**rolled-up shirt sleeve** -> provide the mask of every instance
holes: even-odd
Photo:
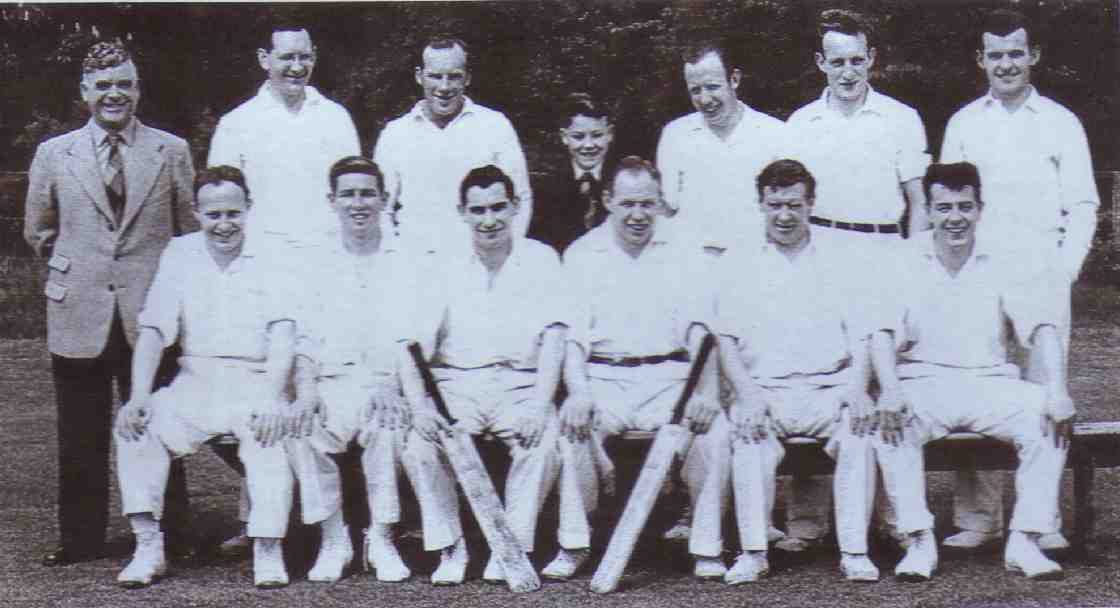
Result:
[[[924,176],[925,172],[931,161],[925,129],[919,114],[915,111],[908,108],[900,122],[899,142],[901,146],[897,152],[897,166],[899,182],[903,183]]]

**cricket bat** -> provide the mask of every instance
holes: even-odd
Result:
[[[432,399],[438,411],[452,427],[452,436],[442,439],[442,447],[489,546],[502,568],[508,586],[512,592],[524,592],[535,591],[541,587],[540,579],[509,525],[503,506],[470,435],[455,428],[456,421],[450,414],[418,344],[414,342],[408,345],[409,352],[421,375],[426,391]]]
[[[672,465],[677,452],[691,437],[689,430],[680,425],[688,402],[698,383],[701,372],[715,343],[714,337],[709,333],[704,337],[697,356],[690,369],[686,383],[676,404],[670,423],[660,427],[619,521],[611,537],[604,555],[591,580],[590,589],[597,593],[609,593],[615,591],[622,575],[633,553],[637,540],[645,525]]]

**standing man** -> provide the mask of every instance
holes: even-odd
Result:
[[[717,43],[707,42],[688,47],[683,54],[685,85],[696,112],[673,120],[663,128],[658,145],[656,157],[668,213],[675,216],[665,227],[680,232],[680,237],[719,251],[726,250],[744,236],[761,234],[762,219],[757,209],[753,178],[769,163],[781,157],[780,151],[785,143],[783,122],[755,110],[736,98],[742,72],[732,61],[725,47]]]
[[[269,242],[258,242],[257,246],[298,244],[319,236],[334,224],[322,201],[323,194],[328,191],[326,177],[332,164],[339,158],[360,153],[359,139],[349,113],[339,104],[325,97],[309,84],[317,58],[316,50],[306,26],[290,23],[276,23],[269,29],[267,43],[257,50],[257,59],[266,76],[256,95],[221,118],[211,143],[207,165],[230,165],[240,168],[245,174],[254,197],[252,231],[264,235]]]
[[[559,139],[566,149],[568,162],[549,175],[542,188],[537,188],[537,200],[527,236],[552,245],[561,255],[571,243],[604,221],[606,214],[602,204],[603,180],[613,173],[613,164],[609,155],[615,129],[609,110],[602,102],[585,93],[571,93],[562,105],[558,114]]]
[[[876,444],[886,492],[897,513],[897,531],[908,536],[907,552],[894,573],[903,580],[926,581],[935,573],[938,560],[932,517],[926,503],[923,445],[958,430],[973,431],[1013,444],[1017,452],[1016,501],[1004,556],[1005,568],[1033,579],[1061,578],[1063,568],[1040,552],[1040,535],[1056,532],[1060,486],[1075,409],[1067,388],[1061,341],[1053,321],[1058,305],[1043,265],[1029,262],[1043,253],[1036,249],[1012,249],[978,230],[987,211],[977,168],[968,162],[930,166],[924,181],[934,229],[914,240],[896,261],[900,274],[880,300],[896,304],[891,318],[872,336],[873,367],[882,389],[878,405],[880,440]],[[1039,351],[1047,373],[1045,385],[1021,380],[1019,368],[1009,361],[1007,346],[1012,334],[1024,347]]]
[[[109,490],[109,460],[114,379],[120,396],[130,393],[130,362],[137,334],[136,320],[162,251],[173,235],[195,230],[198,225],[191,213],[193,169],[189,149],[184,139],[144,125],[134,117],[140,98],[140,78],[128,50],[118,41],[93,44],[83,61],[80,91],[92,117],[85,126],[39,145],[30,169],[25,222],[25,238],[37,256],[48,259],[49,274],[46,282],[48,339],[58,409],[60,546],[45,556],[42,563],[51,566],[96,558],[102,553],[108,514]],[[168,504],[178,513],[185,513],[185,480],[179,466],[172,473],[170,488],[183,496]],[[163,379],[173,372],[173,358],[165,360]]]
[[[866,325],[860,312],[867,304],[867,285],[858,276],[868,266],[841,243],[816,238],[820,228],[810,228],[815,186],[814,178],[798,161],[782,160],[768,165],[756,178],[766,224],[764,245],[727,254],[720,259],[717,317],[722,367],[736,394],[728,414],[734,429],[732,475],[736,512],[743,552],[724,580],[730,584],[750,583],[768,574],[767,537],[774,503],[777,470],[785,453],[781,441],[792,436],[826,438],[825,451],[837,462],[832,489],[842,574],[849,581],[877,581],[880,572],[867,555],[867,534],[876,479],[874,452],[864,424],[873,404],[867,392],[870,378]],[[829,495],[822,483],[797,477],[787,490],[787,540],[811,541],[827,534]]]
[[[516,132],[504,114],[476,103],[464,94],[471,81],[466,43],[456,37],[438,36],[430,39],[422,49],[421,64],[415,68],[415,81],[422,88],[424,97],[406,114],[389,122],[379,136],[373,152],[373,160],[384,170],[391,209],[396,210],[399,234],[410,245],[427,251],[461,243],[461,221],[448,201],[458,200],[459,185],[472,168],[493,164],[509,176],[513,183],[519,209],[512,227],[516,237],[525,235],[534,210],[525,158]]]
[[[909,209],[909,230],[911,234],[928,228],[920,180],[930,160],[924,126],[917,112],[912,108],[873,90],[867,79],[876,59],[876,49],[870,45],[868,27],[854,14],[841,10],[826,10],[820,16],[817,39],[820,45],[815,54],[816,66],[826,76],[827,85],[820,98],[795,111],[787,121],[791,157],[802,162],[817,179],[818,192],[811,222],[835,233],[828,235],[850,242],[897,242],[903,231],[900,225],[904,212]]]
[[[512,180],[499,167],[490,165],[470,170],[461,183],[458,213],[472,235],[468,249],[443,256],[444,267],[432,272],[417,301],[436,303],[437,315],[416,314],[417,318],[435,321],[416,335],[433,365],[433,374],[459,431],[479,435],[487,433],[501,440],[510,451],[511,463],[504,494],[506,518],[523,551],[533,552],[538,515],[557,477],[560,465],[556,450],[558,421],[555,398],[562,372],[566,326],[559,257],[549,246],[515,235],[515,217],[521,212]],[[403,366],[401,381],[413,414],[403,460],[420,504],[425,550],[442,550],[440,565],[430,577],[434,585],[453,585],[462,583],[469,555],[461,527],[459,502],[450,465],[440,454],[439,438],[449,432],[441,416],[436,412],[412,363]],[[493,553],[482,575],[485,581],[500,582],[506,577]]]
[[[1086,134],[1078,118],[1065,107],[1039,93],[1031,83],[1031,70],[1041,59],[1041,42],[1022,14],[999,9],[988,16],[977,35],[977,63],[987,76],[989,93],[963,107],[949,120],[941,152],[941,163],[968,161],[977,166],[984,185],[985,219],[979,230],[986,239],[1000,245],[1018,244],[1038,250],[1051,265],[1050,284],[1062,301],[1055,324],[1067,358],[1070,339],[1070,294],[1091,245],[1096,226],[1099,201]],[[963,532],[945,539],[945,545],[969,548],[1003,537],[1003,512],[998,474],[966,471],[959,474],[954,522]],[[1036,351],[1032,351],[1026,374],[1032,381],[1045,382]],[[1060,534],[1044,536],[1040,543],[1044,549],[1066,548],[1069,544]]]
[[[588,514],[597,508],[600,486],[613,487],[613,467],[603,446],[604,439],[628,430],[653,431],[671,420],[674,405],[687,379],[691,360],[696,356],[712,311],[708,271],[711,259],[691,239],[678,243],[658,230],[658,218],[666,213],[658,172],[652,164],[637,157],[623,158],[606,195],[608,220],[571,245],[564,259],[574,303],[572,333],[566,347],[565,378],[569,394],[561,409],[559,447],[563,463],[560,481],[559,553],[541,574],[551,579],[570,579],[590,557],[591,527]],[[696,436],[684,455],[683,479],[692,502],[689,551],[695,560],[694,576],[705,579],[724,577],[722,522],[730,473],[727,419],[718,403],[714,361],[710,359],[685,413],[686,424]]]

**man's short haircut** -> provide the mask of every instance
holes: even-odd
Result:
[[[238,186],[244,192],[246,201],[250,201],[250,192],[245,180],[245,176],[239,168],[227,165],[219,165],[204,168],[196,174],[193,187],[194,197],[192,207],[198,209],[198,193],[206,185],[217,185],[223,182],[229,182]]]
[[[557,115],[558,128],[567,128],[573,118],[580,115],[596,119],[605,118],[609,125],[613,120],[608,106],[592,94],[584,92],[574,92],[566,96],[560,107],[560,111]]]
[[[851,36],[857,36],[862,33],[867,40],[867,45],[869,49],[873,46],[871,38],[871,29],[864,17],[858,13],[843,9],[829,9],[821,12],[817,22],[817,34],[816,39],[819,52],[823,53],[823,37],[830,32],[835,32]]]
[[[464,178],[460,186],[460,207],[464,207],[467,202],[467,192],[472,188],[476,187],[486,189],[497,183],[501,183],[504,187],[507,195],[511,201],[515,198],[514,186],[510,177],[499,168],[492,164],[472,169]]]
[[[609,182],[610,186],[609,190],[614,192],[616,182],[619,176],[623,174],[627,174],[636,177],[640,175],[645,174],[654,179],[660,187],[661,181],[661,174],[654,164],[636,155],[631,155],[623,158],[619,161]]]
[[[336,192],[339,177],[348,174],[363,174],[373,176],[376,181],[378,190],[384,194],[384,176],[378,165],[368,158],[356,155],[351,155],[334,162],[329,171],[329,181],[332,194]]]
[[[685,64],[693,64],[697,63],[710,53],[716,54],[724,67],[726,77],[729,81],[732,71],[738,67],[727,46],[723,41],[716,39],[703,39],[688,44],[682,49],[681,58]]]
[[[974,38],[977,44],[977,49],[984,49],[983,34],[988,33],[1001,37],[1007,36],[1021,28],[1028,33],[1028,44],[1033,47],[1039,46],[1041,42],[1040,35],[1036,28],[1032,26],[1029,19],[1022,13],[1007,9],[998,9],[987,13],[981,21]]]
[[[467,43],[460,38],[451,34],[441,33],[430,37],[420,49],[420,55],[418,65],[423,67],[424,63],[423,53],[428,49],[451,49],[457,47],[463,51],[465,58],[465,64],[469,67],[469,57],[470,55]]]
[[[768,164],[759,174],[756,179],[756,186],[760,202],[764,197],[766,188],[774,189],[791,187],[800,184],[804,184],[806,198],[811,201],[815,199],[816,180],[803,164],[795,160],[783,159]]]
[[[982,204],[981,187],[981,181],[977,167],[969,162],[960,162],[956,163],[946,164],[935,163],[930,165],[922,179],[922,184],[928,207],[931,189],[934,184],[939,184],[954,192],[963,191],[965,187],[971,186],[974,190],[977,202]]]
[[[273,34],[280,32],[295,32],[306,31],[311,37],[311,30],[306,26],[304,22],[291,15],[281,15],[273,17],[269,20],[263,32],[262,44],[260,48],[271,51],[273,46]]]
[[[82,71],[84,75],[104,69],[112,68],[126,63],[132,60],[132,55],[120,40],[116,39],[112,41],[104,41],[93,44],[88,50],[82,62]]]

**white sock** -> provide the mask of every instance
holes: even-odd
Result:
[[[155,534],[160,532],[160,525],[151,512],[145,513],[132,514],[128,516],[129,521],[132,531],[137,537]]]

